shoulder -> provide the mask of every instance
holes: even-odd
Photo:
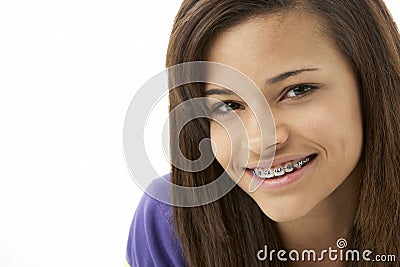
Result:
[[[172,207],[169,205],[161,202],[144,193],[136,210],[131,226],[128,240],[127,251],[127,262],[131,267],[138,266],[184,266],[183,253],[179,241],[175,235],[173,222]],[[151,183],[151,187],[157,187],[165,183],[160,183],[160,179],[165,179],[169,180],[169,174],[157,179]],[[165,194],[169,194],[170,188],[165,188]]]

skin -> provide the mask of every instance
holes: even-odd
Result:
[[[262,140],[261,135],[249,106],[238,95],[227,95],[213,94],[207,97],[221,101],[235,101],[229,104],[232,110],[223,105],[215,116],[222,123],[210,122],[211,138],[214,142],[216,158],[232,177],[238,180],[238,185],[253,198],[265,215],[277,222],[278,229],[286,249],[312,249],[321,250],[330,247],[337,249],[336,240],[343,237],[349,239],[358,199],[360,175],[358,173],[361,168],[359,161],[362,150],[362,118],[357,83],[351,66],[337,48],[334,42],[322,33],[317,16],[297,11],[287,13],[272,15],[260,15],[220,33],[212,43],[207,54],[207,60],[225,64],[237,69],[249,77],[259,88],[267,101],[275,123],[275,140],[269,141]],[[266,157],[263,152],[275,148],[275,157],[299,154],[318,154],[312,167],[301,179],[288,186],[266,190],[259,189],[252,193],[248,192],[252,175],[243,172],[248,163],[255,163]],[[238,140],[248,138],[248,146],[231,145],[230,134],[221,126],[236,114],[243,122],[247,135],[235,134],[232,143],[236,145]],[[305,68],[314,70],[304,71],[273,84],[267,83],[269,79],[282,73]],[[342,266],[340,262],[325,262],[312,263],[296,263],[303,266]],[[316,90],[305,86],[290,91],[295,86],[301,84],[315,84]],[[213,84],[206,84],[206,92],[211,89],[227,89]],[[248,156],[248,162],[234,160],[244,154]]]

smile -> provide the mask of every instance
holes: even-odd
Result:
[[[313,154],[304,158],[292,161],[289,161],[283,164],[266,169],[257,168],[255,169],[251,169],[254,175],[255,175],[260,178],[265,179],[270,179],[279,178],[284,176],[288,173],[290,173],[294,172],[299,169],[303,168],[305,166],[317,156],[317,154]]]

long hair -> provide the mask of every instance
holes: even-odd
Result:
[[[310,0],[306,1],[284,0],[184,0],[176,17],[168,48],[166,66],[172,66],[184,62],[204,60],[209,44],[220,32],[255,16],[300,9],[316,14],[320,19],[323,33],[328,35],[351,64],[358,82],[363,115],[363,149],[361,159],[362,167],[361,184],[358,210],[355,218],[351,243],[352,249],[371,250],[375,254],[393,254],[400,257],[400,174],[399,170],[400,152],[400,40],[397,28],[390,14],[382,0]],[[283,247],[274,222],[268,218],[251,198],[236,185],[228,194],[213,203],[193,208],[173,207],[174,225],[189,266],[286,266],[286,262],[259,262],[255,254],[266,245],[270,248],[279,249]],[[170,120],[170,133],[172,148],[178,147],[187,158],[193,160],[199,158],[200,154],[198,147],[200,141],[210,136],[208,120],[199,118],[188,123],[178,135],[176,131],[179,118],[175,117]],[[171,166],[171,181],[176,184],[187,186],[200,186],[215,180],[224,170],[215,159],[210,166],[202,171],[190,173]],[[204,87],[200,84],[189,84],[170,90],[170,111],[183,102],[190,99],[204,96]],[[368,262],[348,262],[348,266],[370,266]],[[382,266],[396,266],[392,263],[382,263]],[[171,158],[176,152],[171,148]]]

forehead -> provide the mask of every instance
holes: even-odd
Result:
[[[320,25],[320,19],[317,15],[304,11],[290,11],[281,13],[259,15],[240,24],[223,31],[212,41],[206,54],[206,60],[222,63],[238,69],[250,76],[257,76],[257,72],[256,68],[265,75],[265,71],[274,73],[278,73],[288,69],[295,69],[312,66],[318,67],[319,62],[329,58],[334,53],[338,52],[334,43],[331,39],[327,37]]]

